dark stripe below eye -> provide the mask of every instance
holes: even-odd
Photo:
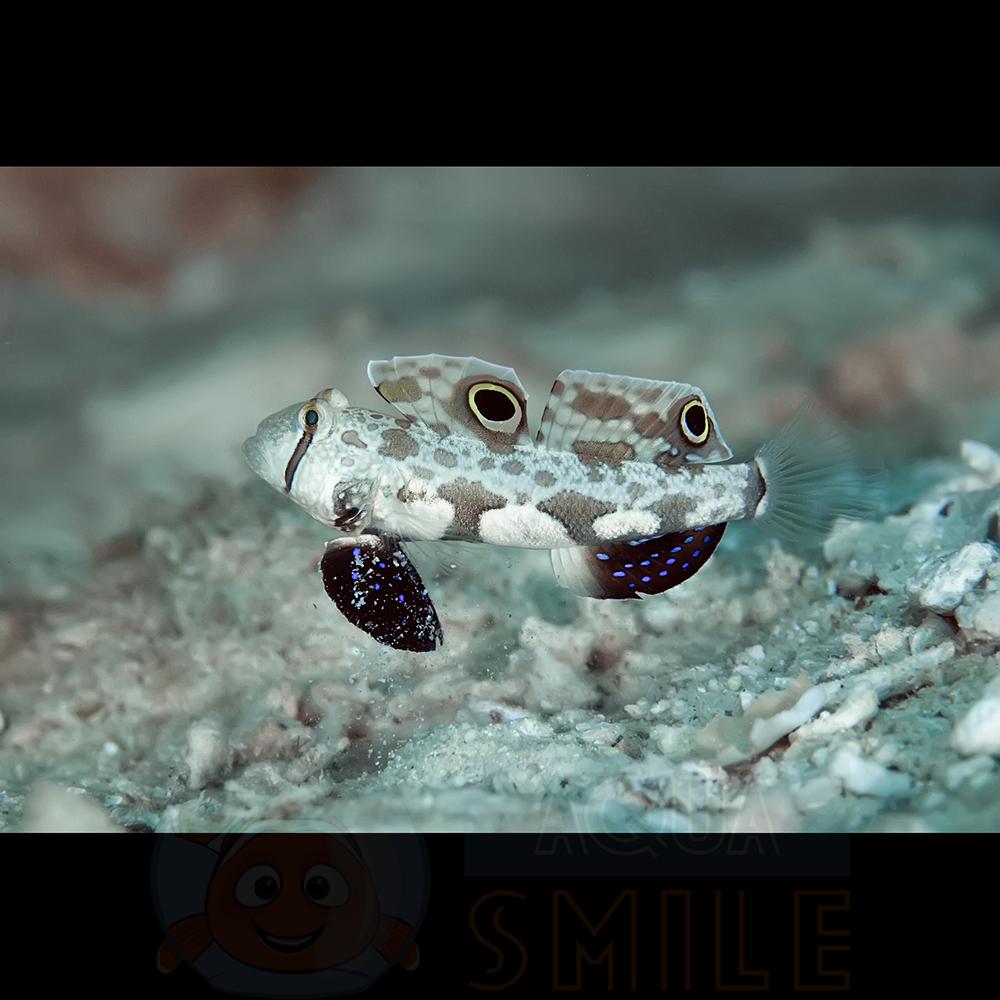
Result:
[[[295,473],[313,438],[313,434],[309,431],[304,431],[286,467],[284,476],[285,480],[285,493],[290,493]]]

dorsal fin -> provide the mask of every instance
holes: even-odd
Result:
[[[491,364],[475,357],[456,357],[437,355],[424,355],[369,361],[368,376],[376,391],[406,417],[422,421],[443,437],[452,433],[478,436],[495,452],[508,452],[517,444],[532,444],[527,429],[527,394],[513,369]]]
[[[380,642],[398,649],[420,652],[432,652],[443,639],[443,632],[431,599],[418,572],[406,555],[396,537],[364,534],[357,537],[337,538],[328,543],[320,564],[320,570],[327,593],[347,620]]]
[[[725,462],[733,455],[718,429],[714,414],[704,394],[699,388],[685,383],[657,381],[578,370],[565,370],[555,380],[538,432],[537,442],[550,449],[576,452],[588,464],[598,462],[617,464],[623,460],[653,461],[664,467],[674,467],[689,463]]]

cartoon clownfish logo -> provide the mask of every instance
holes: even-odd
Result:
[[[398,885],[378,886],[380,869],[365,857],[365,837],[337,834],[264,834],[187,835],[175,839],[202,848],[188,872],[202,889],[187,892],[188,907],[200,899],[202,906],[184,916],[164,919],[167,934],[156,957],[159,970],[170,973],[183,959],[208,978],[224,977],[235,983],[233,970],[239,966],[242,975],[235,977],[259,991],[261,982],[253,982],[252,969],[270,978],[277,973],[287,984],[287,975],[309,976],[340,969],[342,987],[332,992],[352,992],[370,985],[376,975],[397,963],[410,970],[420,963],[414,923],[383,908],[381,897],[385,895],[406,908],[405,892]],[[174,897],[172,909],[184,908],[168,876],[158,895]],[[400,864],[381,865],[392,881],[399,882]],[[326,993],[335,985],[328,977],[323,986]]]

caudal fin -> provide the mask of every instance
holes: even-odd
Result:
[[[757,453],[756,460],[766,488],[755,517],[763,527],[784,539],[796,542],[820,541],[826,535],[836,518],[865,519],[877,516],[882,508],[885,489],[885,470],[878,463],[861,461],[846,429],[813,398],[804,401],[790,420]]]

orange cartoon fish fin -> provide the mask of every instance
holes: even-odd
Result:
[[[169,928],[168,935],[160,945],[157,955],[157,968],[164,973],[172,972],[185,957],[192,962],[213,942],[214,938],[208,926],[205,914],[197,914],[178,921]]]
[[[407,939],[413,932],[413,926],[400,918],[383,914],[380,918],[373,945],[378,952],[389,962],[398,961],[405,969],[414,970],[419,964],[419,950],[415,941],[403,952]]]

